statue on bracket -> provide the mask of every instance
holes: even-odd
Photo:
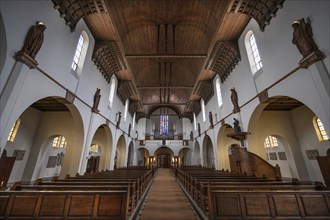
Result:
[[[36,54],[37,54],[41,47],[44,39],[44,35],[43,33],[46,28],[46,27],[43,22],[39,22],[41,21],[37,22],[36,21],[36,25],[31,26],[26,37],[24,45],[21,51],[27,54],[32,58],[35,59]]]
[[[98,113],[99,112],[98,107],[101,96],[100,94],[100,90],[98,87],[94,95],[94,99],[93,103],[92,112]]]
[[[200,137],[201,135],[201,130],[200,123],[198,123],[198,133]]]
[[[210,128],[214,128],[213,120],[213,116],[211,110],[209,113],[209,116]]]
[[[231,100],[234,107],[233,112],[234,113],[240,112],[240,109],[238,103],[238,96],[236,91],[235,88],[232,88],[231,91]]]
[[[316,44],[313,39],[313,36],[312,29],[309,22],[306,23],[304,18],[303,18],[299,20],[295,20],[292,24],[293,30],[293,36],[292,43],[296,45],[299,51],[303,56],[304,59],[306,57],[313,52],[318,50],[318,46]]]
[[[131,128],[132,126],[130,122],[128,129],[128,136],[130,136]]]
[[[234,119],[234,124],[233,122],[234,128],[235,133],[237,133],[241,132],[241,127],[239,126],[239,122],[236,118],[232,118]]]
[[[304,18],[298,20],[296,20],[292,23],[293,31],[293,36],[292,43],[296,45],[300,53],[303,57],[303,58],[299,63],[300,67],[307,68],[314,63],[320,60],[324,59],[325,55],[318,49],[318,47],[314,41],[313,37],[312,28],[310,24],[310,20],[306,18],[307,22],[306,23]]]
[[[193,131],[191,131],[190,134],[190,139],[193,140]]]
[[[116,115],[116,123],[117,121],[116,128],[118,129],[120,124],[121,118],[121,112],[119,111]]]

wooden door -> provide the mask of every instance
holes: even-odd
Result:
[[[169,159],[170,160],[169,154],[158,154],[157,159],[158,167],[161,168],[169,168],[170,163]]]
[[[6,187],[8,181],[13,167],[16,159],[16,157],[5,157],[5,156],[0,158],[0,181],[1,187]]]
[[[330,187],[330,156],[318,156],[317,159],[322,175],[326,185],[329,187]]]
[[[99,161],[100,157],[99,156],[95,157],[92,156],[90,159],[88,159],[86,170],[86,174],[87,173],[89,174],[98,172]]]

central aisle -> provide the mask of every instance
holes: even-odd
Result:
[[[198,219],[198,217],[195,213],[193,209],[188,202],[188,201],[177,182],[168,169],[159,168],[158,173],[154,180],[154,182],[147,198],[144,206],[142,209],[142,213],[138,219],[141,220],[189,220]]]

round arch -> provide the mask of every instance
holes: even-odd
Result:
[[[83,122],[80,114],[77,108],[72,104],[65,102],[64,98],[52,96],[42,98],[32,104],[22,111],[18,118],[20,119],[20,126],[18,129],[15,140],[12,142],[7,141],[5,148],[11,155],[15,151],[24,152],[21,163],[16,163],[12,171],[13,175],[10,180],[14,182],[23,180],[30,181],[46,176],[39,176],[41,171],[40,166],[44,166],[44,164],[40,164],[40,160],[46,156],[46,165],[49,160],[54,160],[54,156],[51,151],[47,151],[48,155],[44,155],[52,139],[56,136],[64,136],[67,143],[66,146],[65,153],[62,157],[63,161],[61,168],[56,171],[49,169],[49,172],[44,172],[47,177],[56,176],[60,175],[62,178],[67,174],[73,175],[77,173],[82,151],[83,140],[84,135],[83,128]],[[53,165],[52,161],[49,162]]]
[[[191,165],[192,155],[192,151],[191,149],[187,147],[183,147],[179,152],[178,155],[180,159],[179,164],[181,166]]]
[[[143,147],[139,147],[137,151],[137,164],[140,166],[147,166],[148,164],[148,159],[150,155],[150,154],[147,148]]]
[[[157,167],[162,168],[167,168],[171,166],[169,165],[173,165],[174,159],[174,155],[175,157],[173,150],[168,147],[160,147],[156,149],[154,153],[154,160]]]
[[[203,158],[203,165],[210,168],[215,168],[215,161],[214,150],[213,145],[211,139],[207,134],[204,138],[203,142],[203,146],[202,150],[203,150],[202,154]]]
[[[100,150],[100,154],[98,170],[100,171],[103,170],[110,169],[110,164],[113,145],[112,147],[112,134],[110,128],[106,125],[104,124],[99,126],[95,132],[93,137],[92,140],[91,145],[95,144],[99,146]]]
[[[134,164],[133,165],[134,159],[134,146],[132,141],[131,141],[128,147],[128,151],[127,162],[127,167],[129,166],[133,166]]]
[[[198,142],[196,140],[195,144],[193,154],[192,164],[195,165],[201,165],[201,159],[200,150],[200,146]]]
[[[227,134],[235,132],[234,131],[234,129],[228,124],[224,124],[220,129],[218,133],[217,142],[217,162],[218,166],[217,169],[221,169],[230,170],[229,153],[229,147],[233,144],[238,144],[238,141],[226,136]]]
[[[122,134],[118,140],[116,147],[115,158],[114,169],[126,166],[127,161],[126,160],[126,149],[125,138]]]
[[[309,153],[316,153],[320,155],[326,155],[326,150],[325,146],[329,145],[329,142],[319,142],[313,123],[313,119],[316,114],[307,106],[303,103],[291,97],[285,96],[275,96],[270,98],[265,102],[260,104],[256,107],[249,120],[248,130],[252,134],[247,136],[248,146],[248,150],[267,160],[266,150],[264,146],[265,138],[271,135],[278,137],[282,143],[285,150],[286,156],[289,159],[291,153],[292,157],[289,162],[289,171],[292,176],[307,181],[323,181],[323,179],[319,166],[313,159],[309,158]],[[279,163],[278,157],[278,152],[276,152],[276,162]],[[297,168],[297,172],[295,172],[295,167]]]

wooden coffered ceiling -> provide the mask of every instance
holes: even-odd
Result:
[[[92,59],[108,83],[113,74],[118,78],[119,82],[117,93],[122,101],[129,99],[131,103],[129,109],[131,114],[137,112],[137,118],[150,116],[152,112],[161,107],[168,107],[175,111],[179,117],[187,117],[192,118],[192,113],[200,111],[199,100],[202,98],[207,102],[213,94],[212,80],[218,73],[223,83],[241,59],[237,41],[239,37],[251,18],[255,19],[262,32],[286,0],[128,0],[52,0],[53,4],[73,32],[80,19],[84,19],[96,41]]]

